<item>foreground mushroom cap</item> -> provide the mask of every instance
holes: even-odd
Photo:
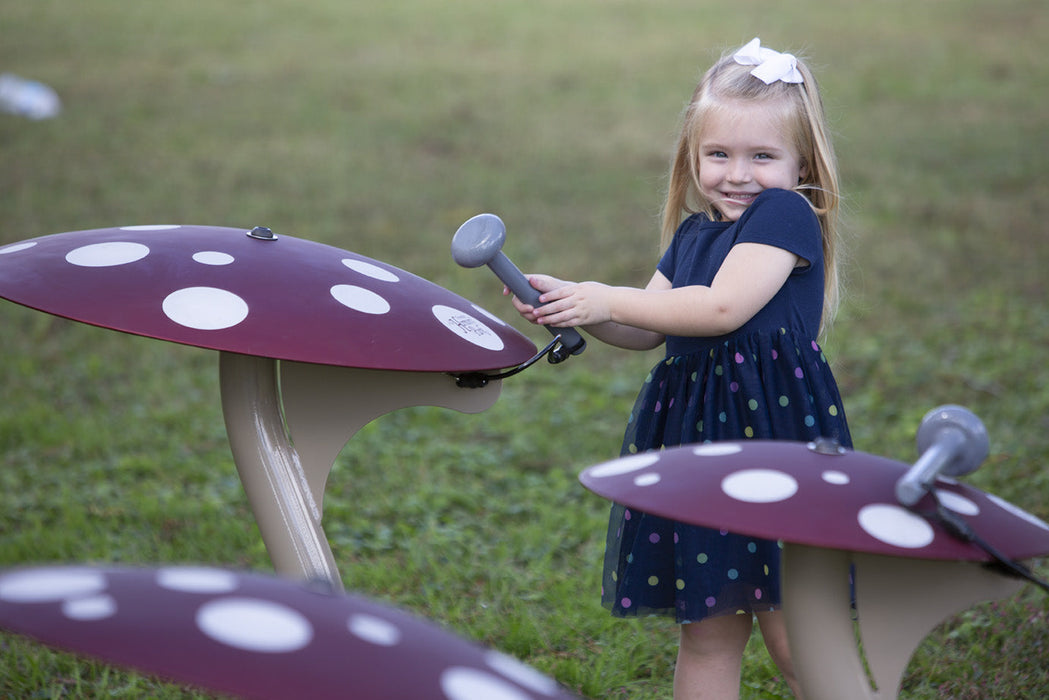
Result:
[[[535,345],[517,331],[464,298],[396,267],[327,245],[279,234],[269,239],[249,236],[244,229],[203,226],[134,226],[61,233],[0,247],[0,297],[59,316],[125,332],[229,352],[303,362],[375,369],[451,372],[500,369],[521,364],[535,354]]]
[[[700,444],[629,456],[588,468],[579,477],[584,486],[600,495],[631,508],[683,522],[760,537],[841,550],[926,559],[988,561],[992,558],[979,547],[955,538],[935,522],[910,512],[896,502],[895,484],[910,465],[852,450],[823,450],[812,444],[780,441],[749,441]],[[997,497],[952,480],[937,480],[938,495],[944,506],[966,520],[977,534],[1011,558],[1024,559],[1049,554],[1049,524]],[[918,511],[934,509],[933,499],[927,495],[915,506]]]
[[[280,700],[289,698],[378,700],[392,698],[427,700],[522,700],[571,697],[551,679],[508,656],[475,645],[401,611],[355,596],[329,594],[280,578],[208,568],[172,567],[152,570],[69,566],[14,570],[0,574],[0,627],[48,644],[201,687],[245,697]]]

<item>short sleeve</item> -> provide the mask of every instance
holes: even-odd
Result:
[[[696,262],[690,258],[695,253],[695,249],[700,243],[698,239],[705,226],[709,226],[710,222],[706,215],[701,213],[697,213],[689,216],[680,224],[669,246],[662,256],[657,266],[657,270],[669,280],[675,280],[675,276],[679,271],[679,265],[693,266]]]
[[[822,264],[822,235],[819,221],[809,202],[801,195],[795,192],[779,189],[770,189],[762,192],[740,217],[737,243],[748,242],[770,245],[789,251],[812,264],[817,263]]]
[[[663,274],[668,279],[673,279],[673,272],[676,266],[676,259],[679,239],[679,235],[675,235],[670,245],[662,256],[657,266],[657,270]]]
[[[686,232],[690,230],[696,217],[693,215],[680,224],[667,249],[663,254],[657,266],[657,270],[661,273],[669,280],[673,280],[676,267],[682,239]]]

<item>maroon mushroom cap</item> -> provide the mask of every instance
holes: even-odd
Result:
[[[208,568],[180,567],[141,569],[58,566],[8,571],[0,574],[0,628],[29,636],[44,643],[200,687],[245,697],[280,700],[288,698],[379,700],[404,697],[420,700],[523,700],[572,698],[553,680],[506,655],[477,646],[413,616],[357,596],[325,593],[287,579]]]
[[[56,234],[0,247],[0,297],[59,316],[107,328],[212,349],[292,361],[375,369],[453,372],[499,369],[519,365],[536,353],[534,344],[507,324],[458,295],[400,269],[351,252],[285,235],[265,239],[249,236],[244,229],[201,226],[133,226]]]
[[[988,561],[992,558],[979,547],[953,537],[937,523],[899,506],[895,494],[895,483],[911,465],[851,450],[823,449],[818,445],[796,442],[755,440],[692,445],[629,456],[588,468],[579,476],[583,485],[594,492],[627,507],[682,522],[754,536],[827,548],[926,559]],[[940,478],[936,487],[942,505],[967,521],[978,535],[1015,560],[1049,554],[1049,524],[997,497],[949,479]],[[920,511],[935,508],[928,494],[915,507]]]

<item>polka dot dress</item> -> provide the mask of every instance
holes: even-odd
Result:
[[[682,226],[658,267],[676,287],[709,283],[734,243],[761,242],[790,250],[810,264],[798,268],[771,302],[733,335],[716,338],[667,338],[667,356],[647,376],[630,416],[621,453],[625,455],[684,444],[745,439],[811,440],[828,436],[849,447],[851,442],[838,389],[824,354],[814,339],[818,332],[823,293],[822,256],[818,223],[801,196],[780,190],[764,192],[736,223],[711,222],[701,215],[691,217]],[[668,615],[680,623],[697,622],[707,617],[776,609],[780,602],[779,577],[780,546],[777,542],[684,524],[613,504],[607,537],[601,599],[615,616]]]

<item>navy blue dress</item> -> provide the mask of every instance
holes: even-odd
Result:
[[[636,400],[624,438],[622,455],[692,443],[747,439],[811,440],[826,436],[852,446],[839,391],[817,340],[825,290],[820,224],[807,201],[797,193],[775,189],[763,191],[735,222],[712,221],[700,213],[684,221],[657,267],[676,287],[710,284],[730,249],[739,242],[768,244],[793,252],[809,264],[796,268],[772,300],[740,329],[720,337],[666,337],[666,358],[652,369]],[[607,537],[601,599],[615,616],[668,615],[680,623],[696,622],[712,616],[773,610],[780,606],[779,569],[780,547],[777,542],[679,523],[613,504]]]

